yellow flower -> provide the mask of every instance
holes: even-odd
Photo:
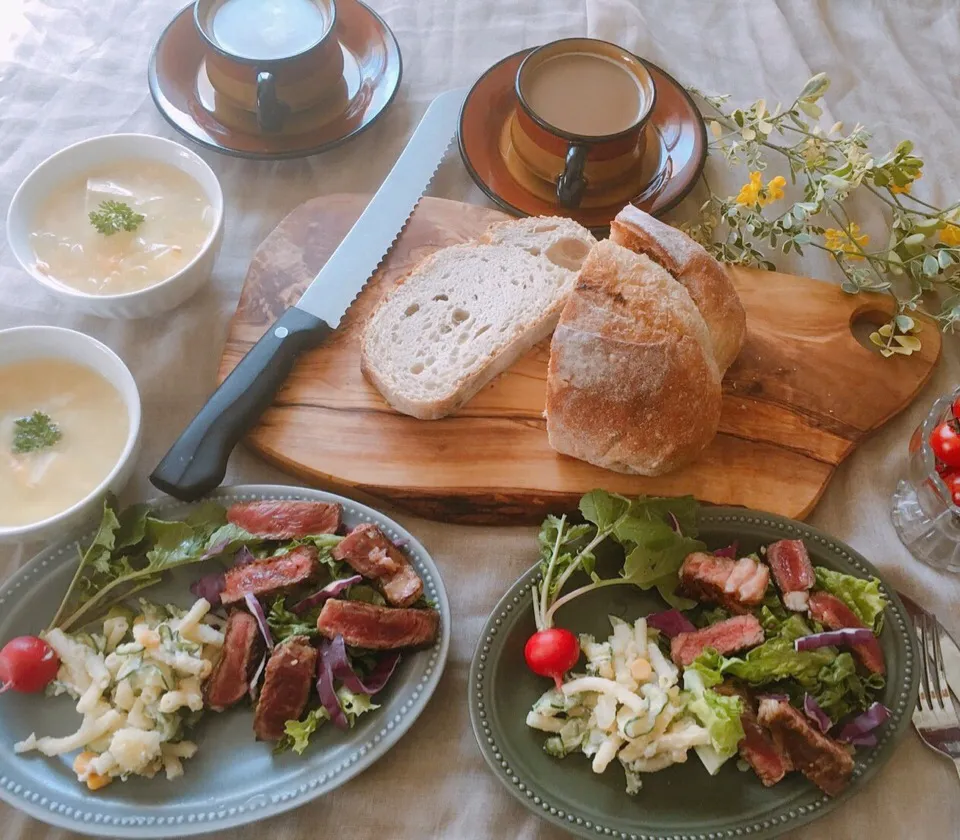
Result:
[[[913,180],[902,186],[900,186],[894,183],[890,185],[890,191],[895,194],[899,194],[910,193],[913,183],[922,178],[922,171],[918,171]]]
[[[740,191],[736,199],[736,203],[744,206],[756,204],[759,200],[760,193],[762,189],[762,177],[760,171],[754,171],[750,173],[750,181],[741,187]]]
[[[784,188],[786,184],[786,179],[782,176],[777,176],[769,182],[767,189],[768,191],[767,203],[783,198],[784,194]],[[765,202],[761,201],[761,205]]]
[[[842,251],[852,260],[864,259],[860,252],[869,242],[869,235],[860,233],[859,225],[852,222],[847,230],[830,229],[824,230],[824,241],[827,248],[834,251]]]
[[[948,221],[948,225],[940,231],[939,236],[941,242],[946,245],[952,247],[960,247],[960,218],[955,218]]]
[[[742,186],[736,199],[736,203],[745,206],[759,205],[763,207],[770,203],[783,197],[786,181],[783,176],[775,176],[765,187],[762,180],[762,174],[758,171],[750,172],[750,181]]]

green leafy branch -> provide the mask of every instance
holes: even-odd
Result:
[[[895,310],[889,322],[870,337],[883,355],[907,355],[921,348],[917,323],[908,313],[917,312],[933,316],[944,331],[952,331],[960,318],[960,201],[941,209],[911,194],[915,183],[923,176],[923,160],[914,154],[912,142],[904,140],[889,152],[876,158],[869,148],[870,133],[859,124],[845,134],[841,122],[824,131],[818,122],[823,113],[820,103],[829,86],[829,78],[822,73],[811,78],[787,109],[779,104],[770,112],[762,98],[745,108],[728,108],[728,96],[715,96],[691,89],[705,104],[711,136],[710,149],[733,167],[746,166],[751,173],[737,196],[720,197],[703,177],[709,196],[701,206],[698,219],[685,229],[719,259],[732,264],[775,269],[771,254],[803,253],[807,246],[830,254],[843,274],[842,288],[848,293],[885,292],[895,300]],[[866,194],[885,205],[889,226],[884,246],[869,248],[870,238],[848,214],[846,201],[855,194]],[[792,189],[802,191],[802,198],[786,199],[787,180],[782,174],[764,181],[770,151],[783,159]],[[932,292],[941,292],[939,309],[931,313],[927,308]]]

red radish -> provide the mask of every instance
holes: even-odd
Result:
[[[0,693],[10,689],[20,692],[33,693],[42,691],[55,677],[60,665],[59,657],[49,644],[40,638],[32,636],[22,636],[13,639],[0,650]]]
[[[532,671],[536,674],[554,679],[557,689],[561,689],[563,675],[574,666],[580,655],[579,641],[573,633],[563,628],[553,627],[537,631],[529,638],[524,649],[525,660]]]
[[[943,422],[934,429],[930,437],[930,444],[937,459],[952,467],[960,467],[960,435],[950,422]]]

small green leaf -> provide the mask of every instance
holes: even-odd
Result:
[[[878,331],[880,335],[886,338],[892,336],[894,328],[892,324],[888,323],[881,326]]]
[[[901,347],[905,351],[912,352],[920,350],[922,345],[920,339],[912,335],[896,335],[894,339]]]
[[[914,319],[906,315],[901,314],[896,316],[895,323],[898,330],[905,334],[909,333],[914,330],[916,325]]]
[[[940,265],[937,258],[931,254],[927,254],[924,258],[922,266],[923,273],[928,276],[934,276],[940,272]]]
[[[822,109],[812,102],[804,100],[800,100],[797,105],[805,114],[814,119],[818,119],[822,114]]]
[[[948,268],[951,264],[955,262],[954,258],[948,249],[938,249],[937,258],[939,264],[942,269]]]
[[[884,347],[886,343],[884,339],[880,336],[879,332],[874,332],[870,334],[869,339],[872,343],[880,347]]]

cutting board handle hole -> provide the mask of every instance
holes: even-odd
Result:
[[[890,321],[890,313],[878,308],[869,307],[854,312],[851,317],[850,330],[857,342],[872,353],[876,351],[876,347],[870,342],[869,337],[877,328]]]

